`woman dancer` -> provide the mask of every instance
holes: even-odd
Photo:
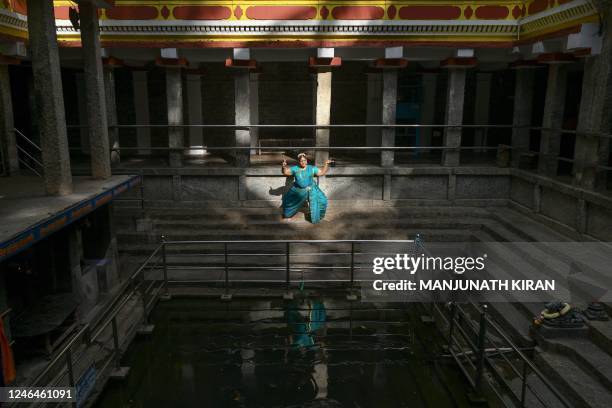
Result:
[[[323,192],[314,181],[314,176],[321,177],[327,174],[331,160],[326,160],[324,167],[321,170],[315,166],[309,165],[305,152],[298,155],[299,165],[289,167],[284,160],[282,164],[282,174],[287,177],[294,176],[294,183],[290,190],[284,195],[282,200],[283,214],[283,219],[289,219],[294,216],[307,200],[308,201],[310,213],[310,220],[314,225],[324,218],[327,206],[327,198]]]

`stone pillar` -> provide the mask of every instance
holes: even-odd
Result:
[[[396,124],[397,90],[397,82],[398,74],[396,69],[387,69],[383,71],[382,104],[382,125],[392,125]],[[381,134],[381,147],[395,147],[396,128],[383,128]],[[394,164],[394,151],[390,150],[381,150],[381,167],[392,167]]]
[[[87,98],[85,84],[84,74],[80,72],[75,74],[76,89],[77,93],[78,115],[80,153],[89,157],[90,152],[90,148],[88,132],[87,113]]]
[[[548,76],[546,94],[542,125],[543,128],[549,128],[558,129],[562,128],[565,103],[567,76],[567,66],[564,64],[550,64],[548,68]],[[538,164],[538,173],[552,177],[557,175],[558,161],[557,157],[560,151],[561,132],[554,130],[541,130],[540,154]]]
[[[132,71],[134,97],[135,119],[137,125],[150,125],[147,71],[141,70]],[[140,155],[151,155],[151,132],[149,127],[138,127],[136,131],[137,137],[137,153]]]
[[[200,74],[188,74],[186,78],[187,84],[186,90],[187,94],[187,109],[189,125],[202,125],[202,83]],[[188,131],[189,140],[187,145],[192,149],[186,152],[190,155],[200,155],[204,153],[203,149],[194,150],[193,147],[198,146],[203,146],[203,128],[199,127],[190,127]]]
[[[434,124],[435,108],[435,102],[438,74],[436,73],[423,73],[422,76],[423,100],[421,110],[420,124],[426,125],[430,125]],[[420,128],[420,146],[431,146],[433,129],[430,127]],[[427,148],[423,151],[429,151]]]
[[[588,57],[584,64],[583,85],[577,128],[577,132],[596,132],[609,133],[612,125],[609,113],[612,108],[612,102],[609,96],[612,92],[612,66],[610,62],[612,55],[612,38],[610,31],[606,30],[600,55]],[[610,149],[610,140],[590,135],[576,134],[574,172],[574,180],[575,184],[585,188],[595,188],[600,184],[605,186],[606,178],[606,172],[597,173],[597,165],[601,163],[606,164]]]
[[[82,48],[84,71],[84,76],[87,98],[87,119],[89,140],[90,144],[92,176],[97,179],[105,179],[111,176],[110,158],[107,116],[100,43],[98,17],[98,9],[90,1],[84,1],[79,3]]]
[[[465,68],[449,68],[447,99],[446,104],[446,125],[462,125],[464,104],[466,73]],[[461,147],[461,137],[462,133],[461,128],[447,128],[444,137],[444,146],[455,149]],[[460,151],[448,149],[443,151],[443,166],[458,166],[460,163]]]
[[[120,161],[120,154],[119,150],[120,145],[119,134],[119,130],[114,126],[118,125],[115,85],[115,75],[113,67],[107,66],[103,70],[107,117],[109,129],[109,144],[111,147],[110,156],[111,160],[111,164],[118,164]]]
[[[534,72],[534,68],[523,68],[517,67],[515,71],[515,88],[513,118],[512,143],[512,164],[515,168],[519,166],[521,153],[525,153],[529,150],[530,138],[530,130],[526,128],[518,128],[520,127],[531,126],[533,100]]]
[[[492,73],[476,73],[476,92],[475,99],[474,122],[475,125],[489,125],[489,114],[490,98],[492,77]],[[481,128],[475,128],[474,135],[474,147],[483,147],[487,145],[488,128],[485,127]],[[475,150],[476,151],[485,152],[485,149]]]
[[[15,175],[19,174],[19,160],[17,148],[16,136],[14,130],[14,123],[10,79],[8,66],[2,63],[0,66],[0,142],[2,145],[0,147],[4,155],[2,165],[9,175]]]
[[[321,69],[314,75],[315,81],[315,125],[330,125],[331,107],[332,77],[332,71],[328,69]],[[330,129],[317,129],[315,132],[315,147],[329,147],[330,133]],[[329,150],[317,150],[315,154],[315,165],[323,165],[325,161],[329,158]]]
[[[250,72],[246,69],[236,69],[234,82],[235,86],[235,125],[249,125],[251,120],[250,116],[251,112],[250,103],[250,91],[251,87],[250,82]],[[250,133],[249,129],[237,129],[235,132],[235,147],[251,147]],[[250,162],[250,155],[248,150],[239,150],[235,152],[236,166],[243,168],[248,167]]]
[[[72,181],[67,137],[64,105],[53,5],[51,1],[36,1],[28,3],[28,19],[37,23],[28,25],[29,43],[34,81],[34,85],[39,115],[38,122],[40,133],[46,192],[53,195],[64,195],[72,193]]]
[[[250,120],[251,124],[258,125],[259,123],[259,73],[250,73]],[[250,145],[253,149],[251,150],[251,154],[256,154],[256,149],[258,145],[259,133],[259,128],[251,128],[250,135]]]
[[[169,163],[170,167],[182,167],[183,150],[172,150],[184,147],[184,133],[182,127],[172,127],[178,125],[183,125],[183,99],[181,73],[181,69],[174,67],[166,67],[166,92],[167,104],[169,149],[171,149],[169,155]]]
[[[367,124],[382,124],[382,111],[380,107],[382,106],[382,75],[376,72],[374,73],[367,73],[367,108],[366,112],[367,118]],[[381,147],[381,128],[367,128],[366,135],[366,147]]]

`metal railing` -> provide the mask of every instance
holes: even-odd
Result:
[[[468,302],[463,307],[460,303],[450,302],[444,307],[434,303],[434,309],[441,320],[448,329],[447,337],[448,351],[476,392],[482,394],[485,370],[499,384],[501,384],[506,395],[510,397],[515,406],[525,407],[528,401],[537,401],[543,406],[549,406],[550,401],[546,401],[541,395],[542,389],[546,389],[555,398],[554,407],[564,407],[569,408],[573,406],[557,389],[524,353],[524,349],[519,348],[490,316],[487,312],[487,306]],[[520,381],[520,387],[513,386],[504,373],[498,362],[503,362]],[[470,314],[464,307],[470,307],[475,314]],[[494,392],[501,397],[501,393],[493,387]],[[535,386],[537,382],[540,390]]]
[[[134,197],[126,197],[120,196],[113,199],[113,201],[118,202],[124,202],[128,203],[132,202],[136,202],[141,214],[144,218],[146,212],[145,205],[146,202],[145,197],[145,191],[144,176],[142,171],[139,172],[140,178],[140,182],[137,187],[138,191],[137,195]],[[124,207],[127,208],[134,208],[132,207]]]
[[[122,287],[109,305],[91,323],[83,325],[29,386],[77,386],[86,374],[89,362],[103,354],[95,363],[101,373],[111,367],[119,367],[122,352],[131,338],[125,322],[133,321],[133,328],[148,324],[149,313],[162,295],[168,295],[169,284],[214,284],[227,296],[236,285],[245,283],[274,284],[289,291],[293,287],[303,288],[305,284],[326,284],[340,283],[353,290],[355,283],[373,282],[371,278],[364,278],[362,271],[371,277],[371,258],[401,253],[416,254],[420,251],[427,253],[418,234],[414,240],[265,240],[171,241],[162,236],[161,241]],[[516,406],[524,407],[528,401],[536,399],[544,406],[549,406],[533,385],[537,382],[554,396],[557,402],[553,406],[572,407],[565,398],[487,313],[487,308],[470,302],[465,304],[449,303],[447,307],[433,301],[431,305],[432,313],[440,327],[448,328],[447,349],[475,391],[482,392],[485,381],[506,407],[508,395]],[[500,361],[506,364],[520,380],[520,390],[511,384],[498,365]],[[177,271],[208,276],[204,279],[183,278],[175,276]],[[495,387],[485,372],[503,388],[503,393]],[[197,266],[184,264],[186,258]],[[473,308],[471,315],[465,307]]]
[[[485,381],[504,406],[508,407],[506,395],[518,407],[524,408],[529,401],[537,400],[544,407],[560,407],[571,408],[572,406],[559,390],[555,387],[525,354],[526,349],[518,347],[503,329],[496,323],[488,312],[487,304],[478,305],[470,299],[462,303],[451,301],[445,304],[439,302],[437,296],[433,293],[429,310],[437,319],[439,329],[447,328],[446,336],[447,350],[475,392],[477,397],[483,394]],[[520,381],[520,390],[516,389],[497,363],[500,359]],[[423,245],[423,241],[419,235],[416,240],[417,250],[431,257],[431,252]],[[541,397],[541,389],[546,389],[555,399],[552,406]],[[498,390],[485,374],[486,371],[503,390]],[[540,393],[533,385],[537,382],[540,386]],[[464,307],[470,307],[471,314]]]
[[[387,152],[391,153],[398,152],[447,151],[455,152],[468,151],[479,153],[501,149],[511,151],[514,156],[513,160],[520,155],[527,154],[561,163],[574,163],[577,159],[563,156],[558,148],[552,153],[543,152],[525,147],[520,148],[509,145],[511,138],[510,131],[523,130],[536,134],[544,132],[556,135],[565,134],[586,137],[594,137],[605,139],[607,144],[612,138],[612,134],[598,132],[536,126],[525,126],[482,124],[464,124],[460,125],[440,124],[338,124],[322,125],[300,124],[289,125],[275,124],[258,124],[244,125],[222,124],[194,124],[172,125],[150,124],[141,125],[129,124],[108,126],[118,134],[117,141],[128,136],[118,131],[124,129],[187,129],[198,128],[212,130],[241,130],[250,131],[256,129],[285,129],[289,130],[308,129],[312,130],[355,129],[377,129],[381,130],[400,129],[437,129],[445,131],[457,130],[461,131],[487,129],[507,130],[505,137],[509,143],[498,143],[480,146],[456,146],[434,145],[424,145],[420,143],[410,146],[299,146],[303,151],[356,152]],[[165,146],[123,146],[119,143],[111,151],[139,152],[141,156],[143,151],[152,153],[165,151],[175,153],[193,151],[220,152],[232,152],[236,154],[246,154],[250,151],[258,151],[258,146],[254,147],[250,145],[236,146],[201,145],[195,146]],[[291,151],[297,149],[293,142],[283,146],[272,146],[266,147],[266,151],[276,152]],[[596,163],[592,162],[584,164],[600,171],[612,171],[612,166],[600,160]],[[87,126],[73,125],[69,128],[82,128]],[[533,135],[529,134],[524,136],[528,142]],[[211,133],[206,136],[216,137],[221,135]],[[81,147],[72,147],[73,150],[81,150]],[[489,141],[493,135],[489,132]],[[269,137],[261,137],[266,141]]]
[[[216,284],[227,296],[236,285],[253,283],[271,285],[290,291],[293,287],[303,289],[304,285],[328,284],[342,284],[352,290],[356,284],[372,282],[371,270],[373,257],[394,255],[398,253],[416,254],[420,251],[430,253],[424,248],[422,238],[418,234],[414,240],[309,240],[171,241],[162,236],[162,241],[156,250],[162,253],[162,264],[149,271],[164,282],[163,287],[167,288],[171,284]],[[516,406],[525,407],[529,401],[538,400],[543,406],[562,406],[568,408],[572,406],[525,354],[525,350],[518,347],[487,312],[487,306],[481,307],[472,302],[467,304],[477,315],[476,319],[460,304],[452,303],[445,309],[440,303],[432,302],[431,308],[442,327],[448,327],[448,350],[477,394],[483,391],[484,381],[492,385],[485,373],[489,374],[500,388],[494,386],[490,387],[504,405],[509,397]],[[520,381],[520,387],[513,386],[501,370],[499,361],[507,365]],[[551,405],[540,396],[541,388],[545,388],[557,400]],[[184,278],[185,272],[201,277],[205,275],[204,279]],[[185,258],[193,265],[185,265]]]
[[[16,146],[18,154],[19,163],[30,170],[38,176],[42,177],[44,171],[44,167],[42,161],[42,149],[22,132],[15,128],[13,129],[16,136]]]
[[[347,265],[342,267],[346,272],[346,278],[328,281],[354,283],[356,270],[360,267],[355,264],[355,257],[359,254],[355,247],[357,243],[392,243],[414,247],[414,240],[382,241],[353,241],[349,240],[307,241],[167,241],[162,236],[162,241],[119,289],[105,309],[88,323],[80,327],[35,378],[20,386],[44,387],[59,386],[77,387],[77,399],[80,383],[87,375],[89,367],[95,367],[99,379],[112,368],[119,368],[121,356],[138,327],[149,323],[149,314],[160,297],[168,293],[168,283],[187,281],[169,279],[169,274],[177,267],[169,261],[168,249],[179,246],[203,247],[223,247],[223,252],[209,252],[201,255],[206,258],[222,255],[224,263],[216,268],[225,271],[220,281],[225,282],[225,293],[229,291],[229,285],[244,281],[232,278],[232,272],[241,269],[231,263],[232,258],[249,256],[268,259],[276,254],[285,260],[280,267],[261,266],[261,270],[271,270],[279,274],[279,278],[270,280],[254,279],[247,282],[271,283],[276,282],[289,287],[294,284],[309,282],[329,282],[325,280],[310,280],[303,277],[292,280],[292,274],[303,272],[303,266],[298,267],[295,261],[296,253],[293,257],[292,246],[303,244],[332,245],[346,245],[345,252],[335,252],[334,255],[347,256]],[[271,245],[280,244],[285,250],[277,253],[251,252],[231,253],[232,246],[246,245],[265,245],[269,249]],[[201,282],[220,282],[215,279],[209,279]],[[211,268],[204,266],[201,270],[211,272]]]
[[[347,283],[352,286],[357,283],[374,281],[358,276],[360,271],[371,271],[371,259],[375,256],[394,255],[398,252],[382,252],[376,247],[395,245],[402,248],[402,253],[413,253],[416,247],[416,240],[265,240],[173,241],[162,238],[161,248],[165,262],[158,269],[163,270],[163,276],[159,277],[165,281],[165,287],[169,284],[193,284],[210,283],[221,284],[227,294],[232,285],[240,283],[254,283],[277,284],[287,289],[307,283]],[[178,270],[208,275],[205,279],[180,279],[168,274]],[[240,274],[255,276],[246,278],[236,276]],[[188,265],[181,261],[187,258],[192,264]]]
[[[19,386],[44,387],[62,386],[76,387],[78,403],[82,403],[87,396],[82,389],[89,371],[94,367],[98,379],[108,374],[111,369],[119,367],[122,353],[140,326],[148,324],[149,314],[164,290],[164,281],[147,280],[147,271],[156,268],[162,261],[162,247],[158,246],[155,250],[143,263],[120,287],[106,308],[102,311],[87,324],[80,326],[77,331],[51,359],[42,371],[26,384],[19,384]],[[38,406],[34,403],[30,406]]]

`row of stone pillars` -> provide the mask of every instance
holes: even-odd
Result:
[[[33,2],[29,8],[29,35],[35,95],[38,104],[40,131],[46,190],[50,194],[69,194],[72,188],[61,79],[53,8],[50,2]],[[110,144],[108,126],[117,124],[112,66],[103,69],[96,7],[83,0],[80,10],[87,129],[92,172],[95,178],[103,179],[110,176],[110,145],[117,146],[117,130],[111,127]],[[578,126],[579,131],[609,132],[608,95],[612,86],[610,79],[610,42],[606,34],[600,56],[590,57],[586,60]],[[395,125],[396,115],[398,69],[405,66],[401,47],[385,48],[385,58],[375,61],[376,72],[368,76],[368,122]],[[157,65],[166,66],[166,87],[168,111],[170,167],[181,167],[184,144],[183,118],[183,88],[180,70],[186,66],[176,54],[176,50],[163,50]],[[235,69],[235,125],[245,125],[257,123],[257,82],[252,80],[255,63],[250,57],[248,49],[234,49],[234,58],[227,61],[226,66]],[[448,69],[448,84],[445,117],[445,125],[460,126],[463,122],[466,70],[476,64],[472,50],[457,50],[455,57],[443,61],[442,67]],[[332,80],[333,70],[342,64],[332,49],[319,49],[317,57],[309,60],[314,76],[314,121],[316,125],[330,125]],[[561,127],[564,107],[568,63],[574,60],[556,54],[541,60],[549,64],[547,88],[542,126],[551,129]],[[575,181],[580,185],[591,188],[595,183],[596,167],[609,147],[605,140],[597,137],[578,135],[576,141]],[[532,63],[518,63],[513,124],[517,126],[531,126],[534,80]],[[10,84],[5,66],[0,69],[0,101],[3,111],[3,146],[8,158],[9,170],[18,171],[10,108]],[[538,170],[541,175],[552,176],[556,174],[560,144],[560,131],[542,130]],[[461,128],[446,128],[444,139],[443,166],[460,165]],[[479,74],[476,93],[477,107],[476,124],[487,124],[491,74]],[[137,123],[148,123],[146,72],[135,71],[134,78]],[[236,163],[240,168],[249,166],[249,149],[256,147],[257,131],[236,129],[234,146],[246,148],[236,153]],[[424,74],[425,97],[422,124],[433,123],[436,83],[435,74]],[[384,128],[379,132],[375,129],[368,129],[368,146],[394,147],[395,141],[395,128]],[[520,154],[529,150],[529,129],[514,128],[512,138],[513,164],[518,165]],[[201,121],[201,92],[199,86],[190,86],[188,91],[190,118]],[[146,153],[150,147],[150,129],[143,127],[136,130],[140,153]],[[314,133],[316,147],[329,147],[329,129],[317,129]],[[394,166],[394,151],[381,151],[381,166]],[[330,156],[327,150],[319,150],[315,159],[318,165]],[[431,144],[431,128],[423,130],[423,145]],[[190,138],[202,139],[202,129],[189,129]],[[480,130],[477,134],[478,143],[485,144],[487,130]]]
[[[52,1],[37,1],[28,3],[28,21],[29,43],[33,74],[35,98],[38,106],[38,119],[43,162],[45,187],[48,194],[63,195],[72,193],[72,179],[66,125],[54,12]],[[92,177],[99,179],[109,178],[111,174],[106,103],[107,95],[105,91],[101,54],[97,7],[87,1],[81,1],[79,5],[86,105],[86,122],[89,139]]]

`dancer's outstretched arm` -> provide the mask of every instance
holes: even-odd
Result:
[[[332,162],[332,160],[328,160],[330,159],[326,160],[324,165],[322,169],[321,168],[317,174],[317,176],[321,177],[326,175],[329,169],[329,167]]]
[[[286,160],[283,160],[282,165],[282,174],[287,177],[292,176],[291,170],[290,169],[287,164]]]

